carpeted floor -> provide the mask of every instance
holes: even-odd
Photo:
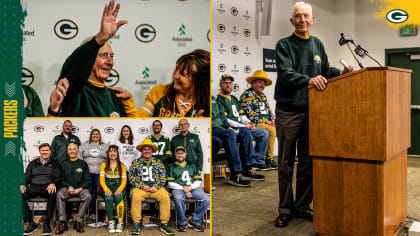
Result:
[[[237,235],[278,235],[309,236],[316,235],[314,231],[312,222],[304,219],[294,219],[290,222],[288,227],[282,228],[276,228],[273,223],[278,214],[277,208],[278,204],[277,170],[269,171],[258,171],[266,176],[266,180],[262,182],[252,182],[252,187],[248,188],[235,187],[226,183],[228,179],[213,179],[213,186],[217,188],[212,195],[212,215],[213,221],[212,236]],[[408,215],[420,220],[420,158],[416,157],[408,157]],[[407,235],[403,232],[400,232],[398,236]]]

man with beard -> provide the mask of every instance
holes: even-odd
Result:
[[[67,148],[69,144],[74,143],[79,147],[81,143],[78,137],[72,134],[72,123],[70,120],[66,120],[63,124],[63,130],[61,134],[60,135],[56,135],[52,141],[51,146],[51,157],[56,160],[62,165],[68,158]]]
[[[140,234],[141,227],[140,223],[142,203],[146,198],[151,198],[155,199],[159,202],[160,210],[159,208],[161,224],[160,230],[166,234],[171,235],[175,234],[168,224],[170,217],[170,200],[168,192],[163,188],[166,182],[166,169],[162,162],[158,158],[157,160],[152,158],[153,153],[158,150],[157,146],[147,137],[143,142],[137,146],[137,150],[141,152],[142,156],[138,159],[134,160],[130,168],[129,176],[129,180],[131,184],[132,197],[131,208],[132,217],[133,221],[133,225],[130,233],[136,235]]]
[[[185,148],[187,155],[186,160],[187,162],[195,165],[198,168],[200,176],[202,171],[203,163],[203,154],[200,140],[198,135],[190,133],[189,130],[190,125],[187,119],[182,119],[178,122],[181,133],[173,137],[171,141],[172,153],[175,153],[174,147],[182,146]],[[176,161],[173,157],[172,162]]]
[[[48,111],[49,115],[67,117],[71,116],[78,117],[117,117],[134,116],[136,113],[136,108],[132,96],[122,96],[131,98],[126,100],[120,98],[121,93],[128,93],[128,91],[121,89],[116,89],[105,86],[105,82],[108,78],[114,63],[114,54],[110,45],[107,41],[117,32],[120,27],[128,22],[124,20],[117,22],[116,20],[120,6],[118,3],[114,10],[115,1],[111,0],[105,7],[102,17],[100,31],[91,39],[84,43],[79,47],[68,57],[63,65],[57,85],[50,98],[50,105]]]
[[[160,133],[162,129],[163,126],[160,120],[154,120],[152,124],[153,132],[154,134],[147,137],[148,138],[150,138],[153,143],[158,147],[157,151],[153,153],[153,158],[161,160],[167,168],[170,163],[172,155],[170,142],[169,138],[166,137]]]
[[[231,94],[233,88],[233,84],[234,79],[231,75],[225,74],[220,78],[220,82],[219,84],[221,91],[217,97],[217,102],[221,110],[225,115],[230,126],[238,130],[246,128],[250,130],[251,135],[255,138],[256,144],[254,149],[257,163],[254,167],[258,170],[269,170],[264,161],[266,155],[268,140],[269,133],[265,129],[256,127],[255,123],[251,122],[247,117],[238,100],[235,96]]]

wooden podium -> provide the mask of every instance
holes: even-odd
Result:
[[[366,68],[330,79],[324,91],[319,91],[311,85],[309,89],[309,107],[310,147],[309,152],[313,159],[313,190],[314,230],[319,235],[393,235],[398,231],[400,222],[404,221],[407,216],[407,150],[410,146],[410,123],[411,115],[410,111],[411,93],[411,70],[389,67]]]

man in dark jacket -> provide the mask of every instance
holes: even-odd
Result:
[[[61,173],[61,169],[59,163],[50,157],[51,151],[50,145],[48,143],[44,143],[39,146],[40,158],[37,158],[30,162],[26,169],[25,176],[26,187],[22,185],[21,187],[21,191],[24,201],[37,196],[47,198],[47,210],[46,219],[43,226],[43,235],[47,235],[51,234],[50,221],[54,211],[56,203],[56,192],[57,188],[60,183]],[[24,231],[24,235],[28,235],[37,230],[37,225],[34,223],[32,214],[26,202],[23,203],[24,215],[24,222],[30,222],[26,230]]]
[[[68,160],[67,148],[70,143],[74,143],[78,145],[79,147],[81,143],[78,137],[72,134],[72,123],[70,120],[66,120],[63,124],[63,130],[61,134],[60,135],[56,135],[52,141],[51,146],[51,157],[59,162],[60,166],[61,165],[67,160]]]
[[[56,234],[61,234],[65,232],[68,228],[66,221],[66,200],[71,197],[80,196],[81,201],[75,223],[73,227],[76,231],[81,233],[84,232],[83,226],[82,222],[90,203],[91,195],[88,189],[91,183],[91,179],[88,166],[86,162],[78,159],[77,152],[78,154],[78,148],[76,144],[72,143],[68,145],[68,154],[70,158],[62,164],[63,173],[61,182],[63,187],[59,191],[57,194],[57,206],[59,215],[59,219],[62,224],[56,229]]]

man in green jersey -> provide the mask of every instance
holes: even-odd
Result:
[[[168,172],[168,188],[172,189],[172,193],[178,217],[178,221],[177,230],[183,232],[187,231],[187,227],[191,228],[199,232],[203,232],[204,230],[201,224],[202,219],[210,205],[210,198],[201,188],[201,178],[195,165],[185,161],[186,157],[186,152],[184,146],[179,146],[175,148],[176,163],[170,164]],[[185,216],[186,205],[185,204],[185,198],[193,198],[197,200],[197,206],[189,222]]]
[[[166,168],[167,167],[171,160],[172,155],[170,142],[169,138],[166,137],[160,133],[162,129],[162,124],[160,120],[156,120],[152,122],[153,135],[148,136],[147,138],[150,138],[153,143],[158,147],[157,151],[153,153],[153,158],[161,160],[164,164]]]

